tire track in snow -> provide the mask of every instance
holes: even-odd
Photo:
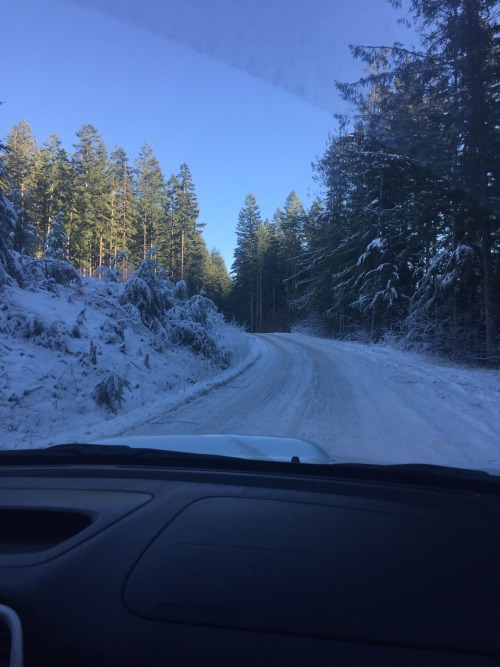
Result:
[[[261,355],[254,364],[233,380],[207,395],[168,412],[147,430],[141,429],[141,434],[229,433],[251,435],[272,435],[296,437],[312,440],[327,451],[332,451],[332,443],[349,422],[355,418],[356,408],[348,387],[339,375],[336,366],[324,351],[313,349],[308,345],[292,336],[276,334],[263,334],[255,336],[261,349]]]

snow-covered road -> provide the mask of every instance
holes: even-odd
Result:
[[[295,334],[267,334],[253,337],[260,354],[256,362],[231,381],[166,412],[133,432],[149,435],[207,433],[260,434],[298,437],[310,440],[322,447],[331,457],[340,456],[399,462],[422,462],[468,466],[500,466],[500,374],[496,371],[467,369],[425,360],[418,356],[385,348],[321,339]]]

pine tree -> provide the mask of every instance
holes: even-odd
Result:
[[[185,266],[184,273],[190,294],[198,294],[202,289],[205,289],[206,281],[206,274],[207,266],[210,261],[210,255],[205,240],[200,231],[196,229],[192,237],[187,239],[185,246]]]
[[[5,190],[15,209],[17,218],[13,242],[14,251],[30,255],[36,252],[39,242],[36,229],[36,222],[38,211],[34,194],[34,171],[39,152],[38,144],[29,124],[24,120],[12,127],[7,136],[6,143],[8,150],[4,158],[8,176],[4,180]]]
[[[44,259],[51,259],[61,261],[68,261],[68,254],[67,250],[68,238],[65,232],[64,216],[60,211],[54,219],[52,223],[49,231],[46,237],[43,255]]]
[[[248,323],[251,331],[256,331],[257,327],[259,290],[258,283],[259,270],[258,259],[257,232],[258,226],[262,224],[260,210],[254,194],[249,194],[246,198],[243,207],[240,211],[236,230],[237,242],[232,269],[234,275],[233,296],[235,313],[242,322]]]
[[[11,191],[15,190],[19,191],[21,198],[19,204],[21,208],[31,214],[32,212],[28,208],[25,198],[33,186],[33,177],[34,167],[38,151],[38,144],[29,124],[23,120],[12,127],[8,133],[5,141],[5,145],[8,150],[4,157],[4,162],[8,175],[7,179],[4,178],[4,186],[8,197]]]
[[[436,290],[454,280],[454,288],[441,303],[441,318],[457,323],[468,314],[483,331],[483,345],[476,344],[476,353],[492,359],[495,348],[495,320],[498,314],[498,254],[495,246],[499,236],[499,140],[500,106],[498,101],[499,47],[497,3],[493,0],[411,0],[409,4],[411,18],[421,39],[421,50],[414,52],[398,44],[391,48],[355,47],[354,55],[364,60],[371,69],[370,75],[353,85],[340,85],[342,93],[358,107],[366,130],[379,141],[433,173],[438,190],[449,189],[448,201],[457,204],[457,194],[462,193],[453,213],[445,203],[441,214],[449,223],[446,243],[441,250],[436,243],[438,255],[430,257],[426,272],[447,271],[446,281],[435,273]],[[477,300],[466,301],[460,296],[467,279],[475,273],[481,276],[482,307],[478,308]],[[443,253],[456,259],[451,263],[439,259]],[[390,0],[394,7],[401,7],[400,0]],[[478,261],[476,267],[471,273],[470,261]],[[457,338],[458,330],[452,324],[453,337]],[[422,275],[422,284],[428,283],[427,276]],[[471,345],[463,343],[463,351]]]
[[[401,328],[416,286],[419,257],[429,241],[426,237],[429,220],[439,219],[439,198],[431,208],[428,198],[419,199],[419,193],[426,193],[435,180],[424,170],[415,166],[409,159],[389,151],[361,129],[348,133],[345,129],[333,138],[324,156],[315,167],[326,189],[324,209],[316,205],[315,219],[307,223],[308,248],[301,258],[301,293],[297,303],[303,312],[326,314],[336,335],[352,335],[364,331],[374,341],[385,331]]]
[[[294,303],[298,300],[299,266],[300,259],[305,249],[305,232],[306,214],[301,202],[296,193],[292,191],[286,200],[283,209],[276,215],[280,260],[282,272],[281,279],[283,286],[287,310],[288,327],[292,324],[295,318],[295,308]]]
[[[14,258],[12,241],[15,231],[17,223],[17,217],[14,209],[11,203],[5,195],[1,186],[8,178],[8,174],[2,159],[0,159],[0,288],[5,284],[10,282],[12,277],[17,279],[21,277],[19,274],[19,269]],[[0,153],[6,150],[5,146],[0,140]]]
[[[201,236],[203,225],[198,222],[199,210],[195,189],[190,170],[187,164],[183,163],[180,167],[180,172],[172,182],[175,187],[173,194],[173,210],[175,210],[174,223],[172,238],[173,274],[174,280],[185,280],[192,290],[195,284],[199,279],[203,270],[203,265],[206,260],[208,252]]]
[[[55,283],[67,285],[73,282],[80,284],[81,282],[79,275],[70,261],[69,261],[67,248],[68,244],[68,238],[65,231],[64,216],[62,212],[59,212],[54,219],[45,241],[44,251],[41,264],[43,272],[48,281],[48,288]]]
[[[135,163],[136,179],[135,184],[136,220],[136,232],[135,257],[141,259],[146,259],[148,250],[156,244],[159,249],[159,261],[161,265],[168,261],[168,248],[165,244],[165,237],[164,232],[166,213],[166,183],[160,165],[150,145],[146,142],[141,149]]]
[[[61,210],[68,215],[71,211],[72,187],[71,168],[67,153],[62,147],[61,140],[57,134],[51,134],[37,154],[33,169],[33,175],[34,183],[31,196],[36,213],[35,220],[37,232],[40,238],[45,238],[56,214]]]
[[[204,275],[203,286],[207,297],[214,302],[221,311],[225,312],[228,306],[228,300],[230,295],[232,283],[223,257],[219,249],[213,248],[207,258],[204,270]]]
[[[103,264],[105,256],[105,246],[109,245],[110,219],[110,203],[111,181],[109,175],[107,149],[100,135],[94,126],[90,124],[82,127],[76,134],[79,139],[72,157],[72,163],[74,175],[74,196],[73,209],[67,226],[71,254],[81,268],[87,268],[92,273],[95,268]]]
[[[23,196],[21,191],[16,188],[10,191],[9,198],[16,213],[16,221],[15,230],[13,236],[13,249],[20,254],[32,256],[36,253],[41,241],[36,232],[33,216],[28,213],[23,207],[23,205],[31,209],[30,203],[31,201],[31,190]]]
[[[135,219],[134,185],[132,169],[129,165],[129,159],[124,149],[118,146],[111,154],[109,170],[112,186],[110,208],[110,224],[109,247],[108,251],[111,258],[116,257],[119,252],[127,254],[127,259],[132,249]]]
[[[170,276],[180,276],[180,271],[177,270],[176,265],[177,265],[174,250],[174,239],[177,233],[178,223],[179,204],[178,200],[179,184],[179,178],[173,173],[167,183],[167,188],[164,223],[161,228],[160,237],[160,244],[164,250],[166,257],[168,258],[166,266]]]

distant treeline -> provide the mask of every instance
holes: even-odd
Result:
[[[4,141],[7,149],[3,159],[7,172],[2,181],[4,190],[18,214],[17,232],[14,241],[14,250],[27,254],[41,253],[52,223],[59,212],[63,213],[70,260],[80,272],[93,275],[98,267],[107,266],[119,255],[125,275],[137,268],[143,258],[154,257],[174,282],[184,279],[192,293],[202,289],[221,306],[227,298],[232,285],[222,255],[216,248],[209,252],[203,238],[195,189],[188,165],[182,164],[178,173],[166,179],[150,145],[145,143],[132,166],[124,149],[120,147],[109,153],[97,129],[92,125],[86,125],[76,132],[77,141],[71,154],[64,149],[57,134],[52,135],[40,146],[26,121],[22,121],[11,128]]]

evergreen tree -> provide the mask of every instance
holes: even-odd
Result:
[[[170,276],[180,276],[180,272],[178,269],[174,249],[175,244],[174,239],[177,233],[178,223],[179,204],[178,200],[179,184],[179,178],[173,173],[167,183],[167,191],[164,222],[160,238],[160,242],[168,258],[167,267]]]
[[[294,303],[298,300],[299,264],[300,259],[305,249],[305,233],[306,213],[296,193],[292,191],[285,201],[283,212],[279,211],[276,216],[281,270],[282,270],[281,280],[283,285],[285,300],[287,304],[288,326],[292,325],[295,315],[295,308]]]
[[[165,236],[166,204],[166,183],[160,165],[150,145],[146,142],[141,149],[135,163],[136,179],[135,184],[136,220],[136,241],[134,254],[136,259],[145,259],[150,248],[157,244],[159,249],[159,261],[161,265],[168,261],[168,247]]]
[[[483,330],[483,356],[493,358],[495,346],[495,320],[498,315],[498,258],[500,161],[498,129],[500,108],[498,99],[499,57],[499,39],[497,23],[497,3],[493,0],[409,0],[410,13],[415,28],[421,39],[421,50],[413,52],[398,44],[391,48],[354,48],[354,55],[364,60],[371,69],[370,75],[353,85],[340,85],[342,93],[358,107],[366,129],[374,138],[433,173],[438,189],[447,188],[450,194],[447,200],[456,202],[459,192],[462,197],[452,214],[446,204],[440,214],[450,223],[443,252],[454,259],[453,263],[438,261],[441,251],[436,244],[437,256],[432,256],[422,278],[422,284],[428,284],[427,273],[434,272],[436,286],[447,286],[452,279],[455,287],[440,299],[443,319],[458,322],[468,312]],[[466,279],[475,273],[481,276],[482,307],[479,312],[476,298],[469,302],[459,297]],[[435,271],[445,271],[448,277],[444,280]],[[395,7],[401,7],[400,0],[390,0]],[[471,274],[470,261],[478,262]]]
[[[70,163],[67,153],[62,147],[58,134],[51,134],[38,152],[33,169],[34,183],[32,193],[32,199],[36,212],[35,223],[39,238],[45,238],[55,216],[60,211],[64,211],[68,216],[71,210],[72,188],[72,177]]]
[[[233,298],[235,312],[239,319],[249,325],[251,331],[257,330],[259,288],[258,279],[259,273],[257,235],[258,226],[262,224],[260,210],[254,194],[249,194],[246,198],[243,207],[240,211],[236,230],[237,242],[232,269],[234,275]]]
[[[88,268],[92,274],[95,267],[103,265],[105,254],[105,246],[109,245],[110,221],[110,202],[111,184],[108,168],[108,159],[106,147],[100,135],[94,126],[90,124],[82,127],[76,134],[79,140],[75,147],[75,152],[72,157],[72,163],[74,174],[74,197],[73,208],[68,225],[68,233],[70,252],[81,268]]]
[[[81,283],[80,277],[72,264],[69,260],[67,248],[68,244],[68,238],[65,232],[64,216],[62,212],[59,212],[54,219],[45,241],[44,252],[41,264],[45,277],[49,279],[48,286],[55,283],[66,285],[72,282]]]
[[[281,217],[281,210],[278,209],[272,221],[265,219],[261,232],[262,238],[261,244],[264,248],[264,255],[262,259],[263,327],[263,331],[277,331],[286,330],[288,325],[288,305],[286,301],[285,288],[283,281],[283,257],[280,247],[280,237],[278,229],[278,224]]]
[[[201,236],[203,225],[198,222],[199,210],[195,189],[190,170],[187,164],[183,163],[180,167],[180,172],[172,183],[176,189],[172,192],[173,199],[172,206],[175,211],[174,218],[175,222],[172,231],[172,253],[173,261],[172,266],[174,280],[185,280],[191,289],[202,274],[203,266],[206,261],[208,253],[206,246]]]
[[[15,209],[17,218],[13,241],[13,250],[30,255],[36,252],[39,241],[35,227],[38,214],[34,192],[34,169],[39,153],[38,144],[29,124],[25,120],[13,126],[7,135],[6,142],[7,151],[4,160],[8,176],[3,179],[5,190]]]
[[[210,261],[210,255],[205,241],[200,231],[197,229],[192,237],[187,242],[185,248],[185,266],[184,273],[189,292],[193,294],[199,293],[203,289],[205,289],[207,276],[207,267]]]
[[[8,174],[2,159],[0,159],[0,288],[5,284],[10,282],[11,277],[19,278],[19,270],[13,254],[13,247],[12,243],[17,223],[17,217],[14,208],[2,190],[1,184],[7,182]],[[5,146],[0,140],[0,153],[6,150]]]
[[[204,289],[208,298],[213,301],[222,312],[226,311],[232,283],[223,257],[219,249],[213,248],[207,257],[206,264],[204,271]]]
[[[111,154],[109,170],[112,187],[111,191],[110,216],[109,254],[111,258],[116,257],[119,252],[126,253],[128,257],[132,249],[133,241],[135,218],[134,185],[132,169],[129,165],[129,159],[124,149],[118,146]],[[121,258],[120,263],[124,264]]]
[[[34,167],[38,151],[38,144],[29,124],[23,120],[12,127],[8,133],[5,141],[5,145],[8,149],[4,157],[4,162],[6,170],[3,183],[8,197],[12,190],[17,190],[20,195],[19,207],[31,214],[25,199],[34,184],[33,177]]]
[[[33,217],[23,207],[23,205],[30,209],[31,190],[23,196],[21,191],[16,188],[10,191],[9,199],[13,205],[16,215],[16,221],[15,230],[13,236],[13,249],[17,252],[23,255],[34,255],[41,241],[36,232]]]
[[[426,195],[432,185],[436,196],[435,178],[409,160],[390,151],[360,129],[350,133],[345,128],[332,141],[325,155],[316,166],[317,172],[325,187],[325,202],[323,210],[316,204],[314,219],[308,223],[308,247],[301,260],[301,293],[297,303],[303,312],[326,314],[336,335],[358,335],[362,330],[374,341],[385,331],[401,330],[418,277],[419,257],[431,241],[427,235],[429,222],[440,220],[440,197],[429,200]]]
[[[68,238],[65,232],[64,217],[60,211],[54,219],[46,238],[43,255],[44,259],[51,259],[61,261],[68,261],[68,255],[67,248]]]

